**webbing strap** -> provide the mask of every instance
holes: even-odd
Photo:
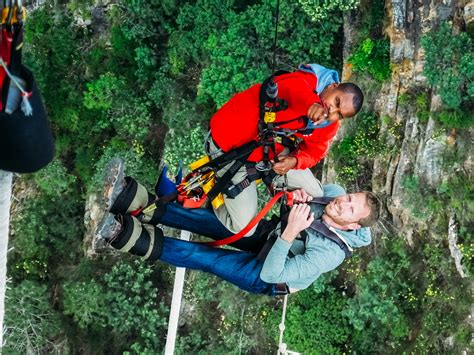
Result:
[[[346,257],[351,257],[352,253],[348,246],[337,234],[332,231],[319,219],[314,221],[313,222],[309,228],[310,228],[320,233],[330,240],[337,244],[344,252]]]
[[[241,146],[223,154],[211,160],[207,163],[203,165],[196,169],[197,170],[202,171],[203,168],[211,167],[212,168],[220,168],[226,165],[231,161],[236,160],[246,160],[251,153],[260,145],[258,141],[251,141],[242,146]]]
[[[235,242],[245,236],[251,229],[257,225],[260,220],[264,217],[277,201],[282,197],[285,192],[281,191],[275,195],[265,206],[249,223],[247,226],[238,233],[229,237],[225,238],[221,240],[209,242],[204,242],[202,243],[211,246],[220,246],[229,244]]]

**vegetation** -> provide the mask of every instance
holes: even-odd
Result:
[[[367,38],[361,42],[352,54],[348,59],[348,62],[352,64],[352,68],[354,72],[366,72],[376,80],[381,82],[387,80],[391,74],[391,70],[389,56],[389,43],[387,39],[374,40]]]
[[[39,173],[18,178],[16,185],[21,192],[12,223],[8,271],[11,281],[7,291],[5,353],[80,353],[145,354],[161,352],[164,343],[173,270],[161,264],[149,265],[130,257],[110,252],[92,259],[84,257],[84,208],[90,196],[99,191],[107,162],[117,154],[125,159],[128,172],[149,187],[153,186],[160,158],[173,167],[195,160],[202,154],[202,144],[210,116],[233,95],[271,74],[275,0],[241,1],[228,0],[164,1],[115,0],[98,7],[93,1],[48,1],[30,14],[26,22],[25,61],[34,72],[48,110],[57,142],[56,161]],[[380,233],[376,246],[345,262],[341,269],[326,275],[308,289],[290,297],[284,338],[290,349],[306,353],[440,353],[465,349],[471,340],[468,325],[462,322],[468,313],[467,286],[455,271],[445,240],[422,229],[414,233],[415,246],[407,245],[399,230]],[[281,300],[247,294],[203,272],[188,273],[176,353],[269,353],[275,351],[281,314]],[[383,38],[384,1],[335,1],[281,1],[276,67],[290,70],[301,62],[316,62],[341,70],[343,12],[360,6],[363,12],[359,39],[350,59],[354,69],[378,83],[391,76],[387,40]],[[465,49],[459,57],[451,53],[473,44],[463,33],[455,37],[445,24],[438,33],[428,34],[423,43],[431,62],[427,62],[427,78],[441,96],[445,107],[436,117],[450,127],[467,127],[472,100],[472,55]],[[472,259],[472,181],[461,172],[431,190],[415,175],[406,178],[405,191],[416,222],[434,221],[436,230],[446,231],[448,211],[454,213],[459,223],[459,246],[467,266]],[[379,132],[380,122],[388,119],[368,110],[359,114],[345,138],[331,149],[340,181],[348,187],[370,188],[373,159],[388,152],[388,145]],[[399,99],[415,105],[421,122],[429,117],[430,90]],[[458,348],[447,348],[445,338],[454,336]],[[437,66],[449,68],[447,77],[436,74]]]
[[[339,142],[333,145],[331,152],[335,165],[335,169],[338,173],[337,179],[341,182],[343,186],[348,186],[358,181],[356,185],[360,188],[369,188],[371,183],[367,179],[370,175],[370,164],[376,156],[383,154],[385,150],[383,141],[379,136],[380,121],[378,116],[372,112],[359,113],[353,124],[355,128],[352,132],[348,134]]]
[[[443,109],[435,117],[448,128],[466,128],[472,125],[474,122],[473,110],[474,106],[474,65],[473,44],[472,39],[465,31],[454,35],[452,26],[444,22],[437,31],[432,31],[422,38],[422,45],[426,52],[426,63],[424,67],[424,72],[430,85],[432,85],[440,96],[443,103]]]

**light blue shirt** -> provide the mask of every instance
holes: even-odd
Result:
[[[304,289],[311,285],[320,275],[336,268],[342,263],[345,257],[344,251],[334,242],[324,236],[313,230],[308,228],[306,231],[308,235],[305,242],[296,239],[292,244],[278,237],[265,260],[260,276],[262,280],[268,283],[286,283],[292,291]],[[371,233],[369,228],[361,228],[354,231],[344,231],[336,229],[337,233],[341,235],[351,247],[361,247],[371,244]],[[334,197],[345,195],[344,189],[338,185],[323,185],[324,196]],[[324,206],[312,203],[311,207],[316,216],[320,215]],[[296,255],[293,258],[287,257],[290,250]]]

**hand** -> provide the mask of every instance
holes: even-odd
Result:
[[[284,231],[281,236],[282,239],[290,243],[292,243],[299,233],[303,230],[309,227],[314,220],[314,213],[311,212],[309,205],[305,204],[297,204],[292,207],[288,219],[288,223]]]
[[[324,104],[315,103],[309,107],[307,114],[308,118],[313,121],[316,125],[321,123],[329,117],[329,112],[328,108],[323,105]]]
[[[289,170],[294,168],[296,166],[297,162],[297,158],[292,156],[286,156],[279,158],[279,162],[273,164],[273,169],[277,174],[282,175],[286,174]]]
[[[299,189],[292,191],[294,203],[302,203],[311,201],[314,198],[308,194],[304,189]]]

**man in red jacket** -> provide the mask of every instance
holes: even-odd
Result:
[[[289,108],[276,113],[275,123],[288,122],[275,129],[281,132],[292,132],[298,146],[291,152],[279,143],[274,144],[278,161],[271,166],[278,175],[287,175],[289,187],[294,189],[301,188],[308,190],[308,186],[314,186],[313,191],[306,191],[314,197],[322,195],[321,185],[308,169],[317,164],[327,153],[329,146],[339,127],[339,120],[354,116],[361,108],[363,101],[363,95],[359,87],[351,83],[339,83],[338,72],[315,64],[303,64],[298,67],[298,71],[277,76],[274,80],[278,86],[278,97],[287,101]],[[210,124],[210,136],[208,140],[208,154],[213,158],[258,138],[259,132],[259,96],[261,84],[257,84],[233,97],[212,117]],[[247,177],[247,169],[244,165],[232,179],[232,183],[246,186],[237,196],[230,198],[224,194],[225,204],[215,210],[217,217],[228,229],[235,233],[243,229],[257,213],[257,195],[255,182],[241,184]],[[257,163],[263,160],[263,147],[259,147],[252,152],[247,161]],[[226,169],[224,168],[217,175],[222,176]],[[269,159],[274,159],[271,151]],[[253,229],[248,235],[253,234]]]

